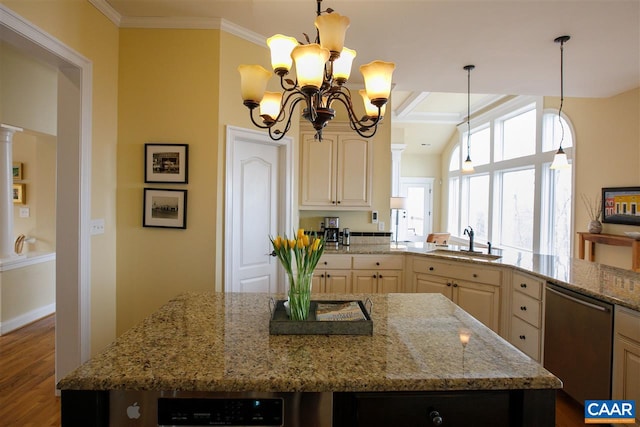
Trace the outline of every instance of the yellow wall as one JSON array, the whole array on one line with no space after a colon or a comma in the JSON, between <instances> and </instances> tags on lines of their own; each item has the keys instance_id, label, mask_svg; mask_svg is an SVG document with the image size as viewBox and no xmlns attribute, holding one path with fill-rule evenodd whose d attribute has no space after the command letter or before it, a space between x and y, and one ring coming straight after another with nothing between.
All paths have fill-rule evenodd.
<instances>
[{"instance_id":1,"label":"yellow wall","mask_svg":"<svg viewBox=\"0 0 640 427\"><path fill-rule=\"evenodd\" d=\"M214 290L216 270L216 239L218 169L217 165L218 147L221 143L217 117L218 112L219 50L220 32L215 30L131 29L122 29L120 35L119 104L118 136L117 257L117 331L121 333L145 317L178 293L190 290ZM144 146L146 142L163 143L184 143L189 145L189 184L144 184ZM142 228L142 210L143 188L187 189L187 229Z\"/></svg>"},{"instance_id":2,"label":"yellow wall","mask_svg":"<svg viewBox=\"0 0 640 427\"><path fill-rule=\"evenodd\" d=\"M115 220L116 156L117 124L118 28L86 0L73 0L48 1L43 0L2 0L3 4L90 60L93 66L92 141L92 196L91 217L105 219L105 234L91 237L91 317L92 353L99 351L115 338L116 246Z\"/></svg>"},{"instance_id":3,"label":"yellow wall","mask_svg":"<svg viewBox=\"0 0 640 427\"><path fill-rule=\"evenodd\" d=\"M575 231L586 231L589 218L586 210L580 200L580 194L584 194L592 199L600 195L602 187L640 186L640 88L635 89L606 99L583 99L573 98L565 99L563 111L570 118L575 130L576 151L575 156ZM595 261L624 268L631 268L631 248L598 245ZM638 231L638 227L625 225L603 224L603 233L621 234L625 231ZM546 98L545 107L556 108L559 103L558 98ZM576 244L573 252L577 256L578 248Z\"/></svg>"},{"instance_id":4,"label":"yellow wall","mask_svg":"<svg viewBox=\"0 0 640 427\"><path fill-rule=\"evenodd\" d=\"M56 137L32 133L18 132L13 135L13 160L23 164L23 178L20 182L25 184L26 201L25 205L14 204L14 233L16 237L20 234L37 238L35 244L24 243L23 253L35 251L55 251L55 228L56 208L55 204L56 180ZM20 210L23 206L29 209L29 218L20 218Z\"/></svg>"},{"instance_id":5,"label":"yellow wall","mask_svg":"<svg viewBox=\"0 0 640 427\"><path fill-rule=\"evenodd\" d=\"M55 261L49 261L6 271L0 273L0 323L19 322L23 318L35 312L39 312L55 303Z\"/></svg>"},{"instance_id":6,"label":"yellow wall","mask_svg":"<svg viewBox=\"0 0 640 427\"><path fill-rule=\"evenodd\" d=\"M16 50L6 43L0 42L0 55L2 59L0 63L0 86L2 90L0 97L0 122L11 125L52 135L57 135L57 69L50 65L36 60Z\"/></svg>"}]
</instances>

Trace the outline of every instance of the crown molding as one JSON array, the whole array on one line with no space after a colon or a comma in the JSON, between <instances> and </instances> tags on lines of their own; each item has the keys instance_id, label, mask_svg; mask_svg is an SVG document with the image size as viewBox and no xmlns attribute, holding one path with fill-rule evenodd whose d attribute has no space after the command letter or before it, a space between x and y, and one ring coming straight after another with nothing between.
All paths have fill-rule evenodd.
<instances>
[{"instance_id":1,"label":"crown molding","mask_svg":"<svg viewBox=\"0 0 640 427\"><path fill-rule=\"evenodd\" d=\"M122 17L106 0L87 0L102 13L118 27L122 26L121 25Z\"/></svg>"},{"instance_id":2,"label":"crown molding","mask_svg":"<svg viewBox=\"0 0 640 427\"><path fill-rule=\"evenodd\" d=\"M221 30L234 35L258 45L263 47L266 46L266 37L262 35L247 29L229 21L221 19L221 23L220 28Z\"/></svg>"}]
</instances>

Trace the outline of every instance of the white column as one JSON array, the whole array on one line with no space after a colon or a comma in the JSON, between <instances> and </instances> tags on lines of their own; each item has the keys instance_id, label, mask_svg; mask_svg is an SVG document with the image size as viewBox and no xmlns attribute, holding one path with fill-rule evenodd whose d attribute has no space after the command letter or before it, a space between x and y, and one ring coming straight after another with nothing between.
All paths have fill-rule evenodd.
<instances>
[{"instance_id":1,"label":"white column","mask_svg":"<svg viewBox=\"0 0 640 427\"><path fill-rule=\"evenodd\" d=\"M406 148L406 144L391 144L392 160L392 175L391 179L392 183L391 190L391 196L400 196L400 189L401 159L402 153Z\"/></svg>"},{"instance_id":2,"label":"white column","mask_svg":"<svg viewBox=\"0 0 640 427\"><path fill-rule=\"evenodd\" d=\"M0 259L4 259L17 256L14 250L13 213L13 196L12 153L13 134L17 131L21 131L22 129L2 124L0 127Z\"/></svg>"}]
</instances>

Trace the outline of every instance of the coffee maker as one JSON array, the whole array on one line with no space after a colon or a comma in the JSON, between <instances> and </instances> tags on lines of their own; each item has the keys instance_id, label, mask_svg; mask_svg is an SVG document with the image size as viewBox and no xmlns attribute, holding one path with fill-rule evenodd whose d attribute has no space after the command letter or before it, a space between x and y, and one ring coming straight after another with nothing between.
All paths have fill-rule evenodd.
<instances>
[{"instance_id":1,"label":"coffee maker","mask_svg":"<svg viewBox=\"0 0 640 427\"><path fill-rule=\"evenodd\" d=\"M339 244L339 217L324 217L324 239L326 243L332 243Z\"/></svg>"}]
</instances>

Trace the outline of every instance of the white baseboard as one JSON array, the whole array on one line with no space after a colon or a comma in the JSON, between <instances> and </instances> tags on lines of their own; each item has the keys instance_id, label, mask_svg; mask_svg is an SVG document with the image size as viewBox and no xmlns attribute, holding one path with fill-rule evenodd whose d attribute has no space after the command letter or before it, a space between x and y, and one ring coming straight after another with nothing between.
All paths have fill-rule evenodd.
<instances>
[{"instance_id":1,"label":"white baseboard","mask_svg":"<svg viewBox=\"0 0 640 427\"><path fill-rule=\"evenodd\" d=\"M0 336L20 328L26 325L56 312L56 304L53 303L48 305L41 307L24 314L0 323Z\"/></svg>"}]
</instances>

